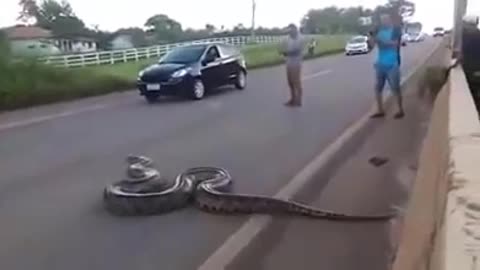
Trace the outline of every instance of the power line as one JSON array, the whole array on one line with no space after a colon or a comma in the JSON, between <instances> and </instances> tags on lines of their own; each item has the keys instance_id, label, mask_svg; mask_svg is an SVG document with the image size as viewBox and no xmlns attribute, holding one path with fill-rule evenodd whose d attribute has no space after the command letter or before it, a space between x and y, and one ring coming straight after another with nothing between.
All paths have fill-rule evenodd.
<instances>
[{"instance_id":1,"label":"power line","mask_svg":"<svg viewBox=\"0 0 480 270\"><path fill-rule=\"evenodd\" d=\"M251 34L252 40L255 36L255 17L256 13L255 15L256 9L256 0L252 0L252 21L251 30Z\"/></svg>"}]
</instances>

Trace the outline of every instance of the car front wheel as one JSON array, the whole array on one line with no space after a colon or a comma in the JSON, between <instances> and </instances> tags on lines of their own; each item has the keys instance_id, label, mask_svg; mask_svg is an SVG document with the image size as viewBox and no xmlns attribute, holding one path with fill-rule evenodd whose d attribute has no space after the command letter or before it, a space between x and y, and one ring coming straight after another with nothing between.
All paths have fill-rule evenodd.
<instances>
[{"instance_id":1,"label":"car front wheel","mask_svg":"<svg viewBox=\"0 0 480 270\"><path fill-rule=\"evenodd\" d=\"M193 83L193 86L190 94L192 99L197 100L203 99L203 98L205 94L205 87L201 79L195 79Z\"/></svg>"},{"instance_id":2,"label":"car front wheel","mask_svg":"<svg viewBox=\"0 0 480 270\"><path fill-rule=\"evenodd\" d=\"M240 90L246 89L247 79L245 71L239 71L239 72L236 77L235 83L235 87Z\"/></svg>"}]
</instances>

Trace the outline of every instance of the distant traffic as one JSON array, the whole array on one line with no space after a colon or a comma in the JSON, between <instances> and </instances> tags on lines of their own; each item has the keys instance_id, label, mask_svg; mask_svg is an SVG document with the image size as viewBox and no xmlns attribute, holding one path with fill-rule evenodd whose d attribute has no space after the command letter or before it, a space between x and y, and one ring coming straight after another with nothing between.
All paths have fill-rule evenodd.
<instances>
[{"instance_id":1,"label":"distant traffic","mask_svg":"<svg viewBox=\"0 0 480 270\"><path fill-rule=\"evenodd\" d=\"M360 35L359 36L355 36L348 41L345 47L345 53L346 55L365 54L369 53L372 49L368 36Z\"/></svg>"},{"instance_id":2,"label":"distant traffic","mask_svg":"<svg viewBox=\"0 0 480 270\"><path fill-rule=\"evenodd\" d=\"M373 50L373 48L369 41L369 37L365 35L359 35L353 37L349 40L347 42L345 46L345 55L350 56L350 55L367 54ZM401 46L407 46L407 43L416 43L424 41L428 34L421 32L414 32L410 33L405 33L402 35Z\"/></svg>"}]
</instances>

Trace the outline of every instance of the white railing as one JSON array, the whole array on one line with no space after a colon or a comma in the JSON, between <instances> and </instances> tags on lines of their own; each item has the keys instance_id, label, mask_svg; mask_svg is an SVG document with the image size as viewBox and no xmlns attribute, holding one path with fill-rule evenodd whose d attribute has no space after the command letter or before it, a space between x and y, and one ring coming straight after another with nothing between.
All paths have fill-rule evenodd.
<instances>
[{"instance_id":1,"label":"white railing","mask_svg":"<svg viewBox=\"0 0 480 270\"><path fill-rule=\"evenodd\" d=\"M249 44L256 44L275 43L280 41L286 37L284 36L257 36L252 42L252 38L247 36L241 36L237 37L215 38L178 43L139 48L135 48L124 50L116 50L82 54L69 55L53 56L42 58L40 61L48 64L60 67L80 67L100 65L108 65L125 62L134 61L151 58L157 58L163 55L172 49L177 47L195 44L224 43L239 46L243 46Z\"/></svg>"}]
</instances>

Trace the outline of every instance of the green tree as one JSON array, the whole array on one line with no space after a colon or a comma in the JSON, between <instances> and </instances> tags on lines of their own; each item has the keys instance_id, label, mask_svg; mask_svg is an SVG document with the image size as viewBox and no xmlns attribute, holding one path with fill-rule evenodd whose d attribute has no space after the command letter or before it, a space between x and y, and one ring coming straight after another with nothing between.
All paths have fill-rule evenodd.
<instances>
[{"instance_id":1,"label":"green tree","mask_svg":"<svg viewBox=\"0 0 480 270\"><path fill-rule=\"evenodd\" d=\"M120 29L113 34L112 37L119 35L127 35L131 37L131 43L132 41L134 47L143 47L148 45L148 40L147 42L146 34L143 29L133 27L135 28L128 28Z\"/></svg>"},{"instance_id":2,"label":"green tree","mask_svg":"<svg viewBox=\"0 0 480 270\"><path fill-rule=\"evenodd\" d=\"M341 15L341 20L340 22L342 26L342 30L345 32L351 33L364 32L365 28L365 27L359 24L359 18L364 17L371 16L372 12L371 10L366 10L362 7L352 7L341 10L340 17Z\"/></svg>"},{"instance_id":3,"label":"green tree","mask_svg":"<svg viewBox=\"0 0 480 270\"><path fill-rule=\"evenodd\" d=\"M302 28L306 33L327 34L332 34L344 32L352 33L361 31L361 26L359 23L359 18L363 16L369 16L368 12L361 7L339 8L332 6L321 9L313 9L309 11L302 20Z\"/></svg>"},{"instance_id":4,"label":"green tree","mask_svg":"<svg viewBox=\"0 0 480 270\"><path fill-rule=\"evenodd\" d=\"M157 41L165 41L170 42L175 41L181 36L183 31L182 29L182 25L178 22L173 19L169 18L168 16L163 14L158 14L160 15L155 15L151 17L146 21L145 25L148 29L149 32L153 32L155 36Z\"/></svg>"},{"instance_id":5,"label":"green tree","mask_svg":"<svg viewBox=\"0 0 480 270\"><path fill-rule=\"evenodd\" d=\"M410 17L414 15L416 8L415 10L415 5L416 4L411 1L405 0L388 0L388 2L387 6L389 6L393 11L394 15L399 16L398 18L405 19Z\"/></svg>"},{"instance_id":6,"label":"green tree","mask_svg":"<svg viewBox=\"0 0 480 270\"><path fill-rule=\"evenodd\" d=\"M60 2L60 3L54 0L43 0L39 7L39 16L37 16L37 23L39 26L48 27L55 24L59 18L72 17L76 17L69 3L65 1Z\"/></svg>"},{"instance_id":7,"label":"green tree","mask_svg":"<svg viewBox=\"0 0 480 270\"><path fill-rule=\"evenodd\" d=\"M78 35L87 36L89 32L85 26L84 22L77 17L73 16L63 17L65 16L61 16L57 18L52 22L44 26L44 27L51 30L55 35L62 36L76 36Z\"/></svg>"},{"instance_id":8,"label":"green tree","mask_svg":"<svg viewBox=\"0 0 480 270\"><path fill-rule=\"evenodd\" d=\"M402 25L406 19L408 19L414 15L416 10L413 2L406 0L388 0L387 4L379 6L375 9L374 16L374 20L378 25L380 15L386 13L391 15L395 23Z\"/></svg>"},{"instance_id":9,"label":"green tree","mask_svg":"<svg viewBox=\"0 0 480 270\"><path fill-rule=\"evenodd\" d=\"M72 8L69 3L65 1L59 2L52 0L45 0L40 4L39 13L40 15L37 19L37 24L41 27L51 30L55 35L64 36L85 35L87 31L86 27L83 21L75 15Z\"/></svg>"},{"instance_id":10,"label":"green tree","mask_svg":"<svg viewBox=\"0 0 480 270\"><path fill-rule=\"evenodd\" d=\"M214 25L210 24L206 24L205 26L205 30L210 34L213 34L215 32L216 28Z\"/></svg>"},{"instance_id":11,"label":"green tree","mask_svg":"<svg viewBox=\"0 0 480 270\"><path fill-rule=\"evenodd\" d=\"M381 14L386 13L391 14L395 21L401 23L407 18L411 17L415 11L415 5L413 2L406 0L388 0L386 4L378 6L373 10L357 7L339 8L335 6L325 7L327 8L309 10L308 12L301 21L302 28L306 33L323 34L350 33L365 33L369 30L371 26L363 25L359 22L361 17L371 17L374 25L378 25L380 16Z\"/></svg>"},{"instance_id":12,"label":"green tree","mask_svg":"<svg viewBox=\"0 0 480 270\"><path fill-rule=\"evenodd\" d=\"M18 18L18 20L25 22L23 23L28 23L32 20L34 19L36 20L39 16L39 8L35 0L19 0L19 4L21 8L20 14Z\"/></svg>"},{"instance_id":13,"label":"green tree","mask_svg":"<svg viewBox=\"0 0 480 270\"><path fill-rule=\"evenodd\" d=\"M29 21L34 19L37 26L51 30L56 35L66 36L71 35L85 35L88 31L83 21L75 15L71 6L67 1L63 0L59 2L55 0L43 0L39 6L35 0L20 0L20 5L22 9L19 18L24 21Z\"/></svg>"}]
</instances>

